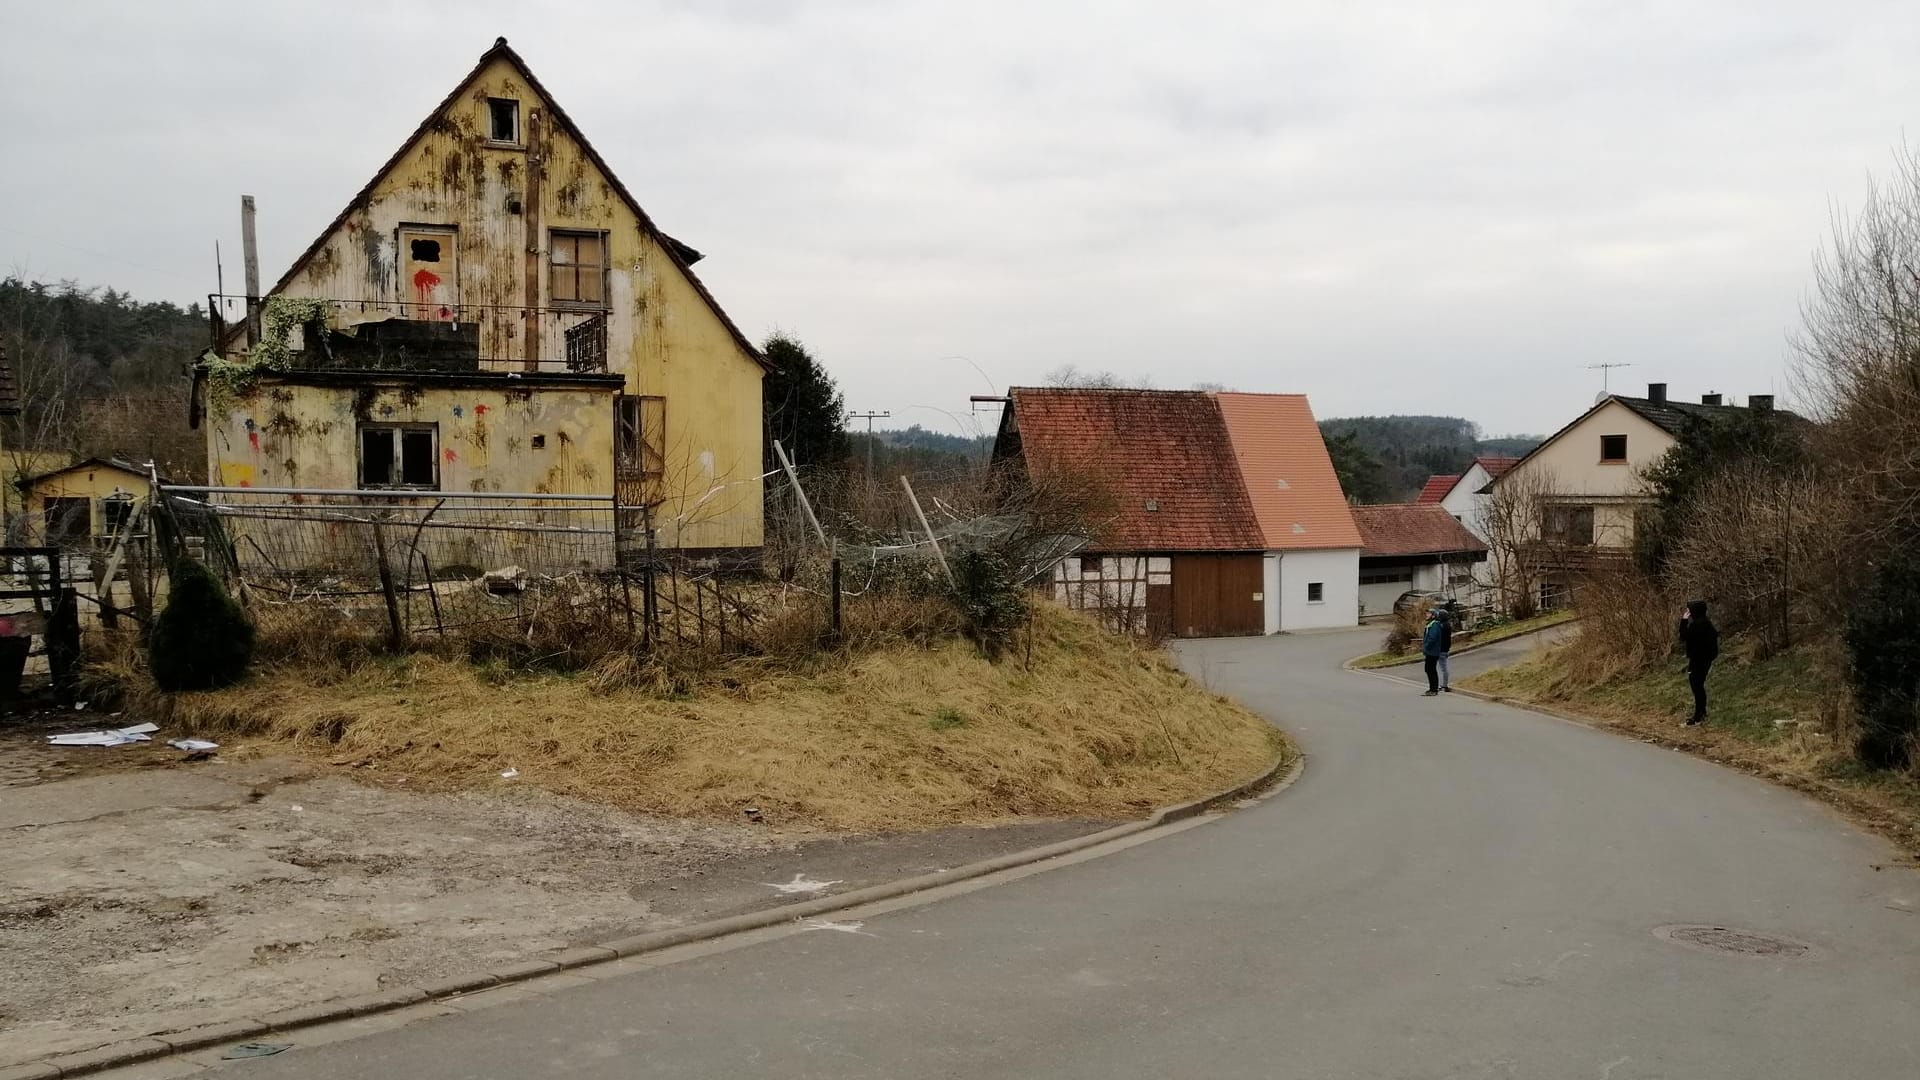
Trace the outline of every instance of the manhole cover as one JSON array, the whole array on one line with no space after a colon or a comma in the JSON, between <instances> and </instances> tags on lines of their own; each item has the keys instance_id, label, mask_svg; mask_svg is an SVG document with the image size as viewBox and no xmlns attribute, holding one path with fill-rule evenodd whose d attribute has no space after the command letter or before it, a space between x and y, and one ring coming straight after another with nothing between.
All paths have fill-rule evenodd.
<instances>
[{"instance_id":1,"label":"manhole cover","mask_svg":"<svg viewBox=\"0 0 1920 1080\"><path fill-rule=\"evenodd\" d=\"M1811 947L1803 943L1774 935L1713 925L1670 925L1655 928L1655 935L1672 943L1708 952L1760 958L1797 959L1809 956Z\"/></svg>"}]
</instances>

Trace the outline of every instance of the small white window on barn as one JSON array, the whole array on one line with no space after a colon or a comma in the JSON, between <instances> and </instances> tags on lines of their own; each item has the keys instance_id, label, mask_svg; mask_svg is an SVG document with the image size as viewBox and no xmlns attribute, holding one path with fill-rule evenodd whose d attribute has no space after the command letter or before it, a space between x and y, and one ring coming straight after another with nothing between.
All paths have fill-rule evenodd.
<instances>
[{"instance_id":1,"label":"small white window on barn","mask_svg":"<svg viewBox=\"0 0 1920 1080\"><path fill-rule=\"evenodd\" d=\"M519 128L519 104L517 100L501 98L488 98L489 140L500 143L516 144L520 143Z\"/></svg>"},{"instance_id":2,"label":"small white window on barn","mask_svg":"<svg viewBox=\"0 0 1920 1080\"><path fill-rule=\"evenodd\" d=\"M439 487L437 425L367 423L360 426L359 482L361 488L411 488L433 490Z\"/></svg>"},{"instance_id":3,"label":"small white window on barn","mask_svg":"<svg viewBox=\"0 0 1920 1080\"><path fill-rule=\"evenodd\" d=\"M1324 584L1319 582L1310 582L1307 587L1307 599L1309 603L1319 603L1324 602Z\"/></svg>"}]
</instances>

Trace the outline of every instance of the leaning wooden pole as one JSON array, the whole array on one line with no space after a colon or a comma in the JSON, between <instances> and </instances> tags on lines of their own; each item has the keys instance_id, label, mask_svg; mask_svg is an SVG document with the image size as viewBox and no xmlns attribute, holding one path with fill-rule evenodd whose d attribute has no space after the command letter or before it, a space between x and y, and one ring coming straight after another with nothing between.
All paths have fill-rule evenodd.
<instances>
[{"instance_id":1,"label":"leaning wooden pole","mask_svg":"<svg viewBox=\"0 0 1920 1080\"><path fill-rule=\"evenodd\" d=\"M925 515L907 476L903 475L899 478L915 514L932 547L935 556L951 585L955 584L955 578L942 550L938 540Z\"/></svg>"}]
</instances>

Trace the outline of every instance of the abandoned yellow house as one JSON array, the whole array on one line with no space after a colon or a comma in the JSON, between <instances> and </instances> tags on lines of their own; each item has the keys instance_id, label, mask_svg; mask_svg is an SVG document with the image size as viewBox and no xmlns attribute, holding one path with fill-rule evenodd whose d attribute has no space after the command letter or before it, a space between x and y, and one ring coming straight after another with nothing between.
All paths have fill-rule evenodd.
<instances>
[{"instance_id":1,"label":"abandoned yellow house","mask_svg":"<svg viewBox=\"0 0 1920 1080\"><path fill-rule=\"evenodd\" d=\"M626 519L653 528L658 546L690 553L749 552L762 546L762 357L689 268L702 256L661 231L503 37L436 108L239 324L215 328L217 349L195 369L194 421L205 425L211 487L300 493L383 491L393 502L477 492L592 496L613 499Z\"/></svg>"},{"instance_id":2,"label":"abandoned yellow house","mask_svg":"<svg viewBox=\"0 0 1920 1080\"><path fill-rule=\"evenodd\" d=\"M21 479L14 485L19 491L24 514L18 540L24 544L75 548L109 541L132 521L136 505L148 499L152 481L146 467L115 459L91 458Z\"/></svg>"}]
</instances>

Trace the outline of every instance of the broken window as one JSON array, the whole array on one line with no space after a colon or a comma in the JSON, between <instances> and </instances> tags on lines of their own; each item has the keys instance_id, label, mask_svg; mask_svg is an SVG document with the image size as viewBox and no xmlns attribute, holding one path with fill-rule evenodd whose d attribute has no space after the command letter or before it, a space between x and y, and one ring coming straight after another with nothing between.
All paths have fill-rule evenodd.
<instances>
[{"instance_id":1,"label":"broken window","mask_svg":"<svg viewBox=\"0 0 1920 1080\"><path fill-rule=\"evenodd\" d=\"M409 244L410 258L416 262L423 262L432 263L441 261L441 246L440 241L433 239L412 239Z\"/></svg>"},{"instance_id":2,"label":"broken window","mask_svg":"<svg viewBox=\"0 0 1920 1080\"><path fill-rule=\"evenodd\" d=\"M512 99L488 98L490 141L517 144L519 140L519 102Z\"/></svg>"},{"instance_id":3,"label":"broken window","mask_svg":"<svg viewBox=\"0 0 1920 1080\"><path fill-rule=\"evenodd\" d=\"M605 233L553 230L550 236L550 268L549 293L554 304L580 307L605 308L605 278L606 274Z\"/></svg>"},{"instance_id":4,"label":"broken window","mask_svg":"<svg viewBox=\"0 0 1920 1080\"><path fill-rule=\"evenodd\" d=\"M50 546L65 546L86 541L90 534L91 500L84 497L46 497L44 501L44 529L45 543Z\"/></svg>"},{"instance_id":5,"label":"broken window","mask_svg":"<svg viewBox=\"0 0 1920 1080\"><path fill-rule=\"evenodd\" d=\"M651 480L660 479L664 474L664 419L665 401L663 397L622 395L616 402L616 466L621 473Z\"/></svg>"},{"instance_id":6,"label":"broken window","mask_svg":"<svg viewBox=\"0 0 1920 1080\"><path fill-rule=\"evenodd\" d=\"M122 492L102 499L101 504L104 534L108 536L116 536L127 529L131 521L133 508L133 496Z\"/></svg>"},{"instance_id":7,"label":"broken window","mask_svg":"<svg viewBox=\"0 0 1920 1080\"><path fill-rule=\"evenodd\" d=\"M364 424L360 428L360 487L438 489L438 425Z\"/></svg>"}]
</instances>

